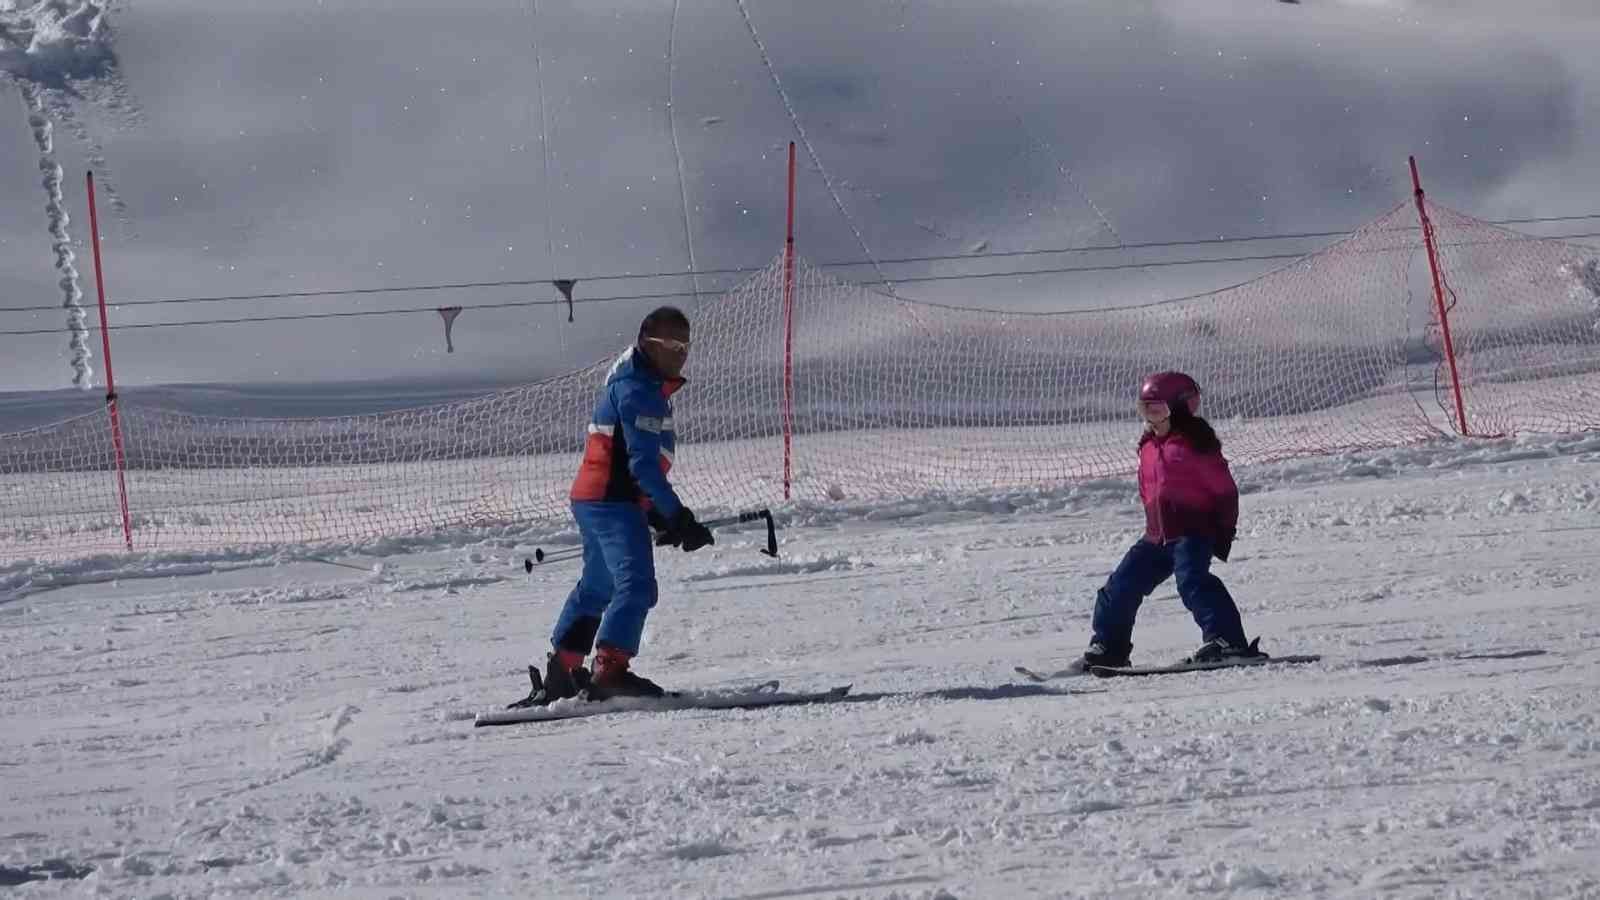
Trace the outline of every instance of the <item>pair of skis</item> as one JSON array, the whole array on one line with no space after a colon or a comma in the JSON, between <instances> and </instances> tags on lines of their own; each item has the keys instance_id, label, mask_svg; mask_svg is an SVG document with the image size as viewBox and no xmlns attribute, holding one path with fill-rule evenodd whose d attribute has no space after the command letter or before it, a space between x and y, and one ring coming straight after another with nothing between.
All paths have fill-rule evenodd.
<instances>
[{"instance_id":1,"label":"pair of skis","mask_svg":"<svg viewBox=\"0 0 1600 900\"><path fill-rule=\"evenodd\" d=\"M564 699L549 705L480 713L474 723L480 727L579 718L625 712L665 712L685 710L757 709L766 707L833 703L852 699L850 684L817 691L785 693L774 679L751 687L673 692L659 698L619 697L593 702L578 698ZM1184 662L1162 666L1147 666L1070 668L1045 672L1018 665L1014 670L1034 684L1087 674L1103 678L1151 676L1223 669L1315 663L1323 658L1318 654L1248 658L1209 662ZM1354 660L1354 665L1365 668L1389 667L1439 661L1510 660L1545 655L1548 651L1541 649L1515 649L1500 651L1461 651L1430 655L1412 655Z\"/></svg>"},{"instance_id":2,"label":"pair of skis","mask_svg":"<svg viewBox=\"0 0 1600 900\"><path fill-rule=\"evenodd\" d=\"M851 685L842 685L819 691L803 692L783 692L777 680L771 680L751 687L716 690L672 691L661 697L616 697L595 701L577 697L559 700L547 705L494 711L477 714L475 727L497 726L588 717L625 712L667 712L685 710L712 710L745 709L837 702L849 694Z\"/></svg>"},{"instance_id":3,"label":"pair of skis","mask_svg":"<svg viewBox=\"0 0 1600 900\"><path fill-rule=\"evenodd\" d=\"M1250 668L1271 665L1312 663L1321 660L1321 655L1299 655L1250 657L1228 660L1204 662L1187 661L1163 666L1127 666L1123 667L1097 666L1064 669L1051 672L1039 672L1024 666L1018 666L1013 670L1035 682L1045 682L1074 675L1089 674L1103 678L1149 676L1234 668Z\"/></svg>"},{"instance_id":4,"label":"pair of skis","mask_svg":"<svg viewBox=\"0 0 1600 900\"><path fill-rule=\"evenodd\" d=\"M615 697L595 702L579 697L560 700L550 704L480 713L475 718L475 727L484 727L564 720L628 712L666 712L688 710L756 709L765 707L807 705L840 702L849 696L852 685L842 685L818 691L783 692L777 679L750 687L726 689L675 691L661 697ZM1095 666L1088 672L1103 677L1166 674L1232 667L1311 662L1319 660L1319 655L1266 657L1244 661L1212 663L1185 663L1169 666L1112 668ZM1019 665L1015 670L1032 681L1040 683L1083 673L1078 670L1039 672Z\"/></svg>"},{"instance_id":5,"label":"pair of skis","mask_svg":"<svg viewBox=\"0 0 1600 900\"><path fill-rule=\"evenodd\" d=\"M1016 672L1034 682L1042 683L1062 678L1087 674L1105 678L1118 677L1149 676L1231 668L1246 668L1265 665L1304 664L1320 661L1322 656L1313 654L1236 659L1213 662L1197 662L1187 661L1165 666L1144 666L1110 667L1102 666L1074 667L1048 672L1037 671L1024 666L1015 667ZM1513 649L1501 651L1460 651L1431 655L1411 655L1353 660L1353 665L1364 668L1380 668L1439 661L1512 660L1545 655L1548 651L1541 649Z\"/></svg>"}]
</instances>

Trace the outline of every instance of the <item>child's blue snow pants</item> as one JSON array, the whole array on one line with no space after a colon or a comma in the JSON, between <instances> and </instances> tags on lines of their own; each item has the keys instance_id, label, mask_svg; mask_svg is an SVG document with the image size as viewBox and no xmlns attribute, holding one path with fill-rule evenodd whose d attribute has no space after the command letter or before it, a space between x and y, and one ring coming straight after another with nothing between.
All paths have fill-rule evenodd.
<instances>
[{"instance_id":1,"label":"child's blue snow pants","mask_svg":"<svg viewBox=\"0 0 1600 900\"><path fill-rule=\"evenodd\" d=\"M1183 602L1201 629L1203 642L1221 638L1236 647L1244 647L1246 642L1239 612L1233 599L1219 578L1210 572L1213 542L1205 537L1186 537L1166 544L1157 544L1141 539L1130 548L1098 594L1093 616L1093 639L1113 649L1129 647L1138 609L1144 599L1169 577L1176 576L1176 585Z\"/></svg>"}]
</instances>

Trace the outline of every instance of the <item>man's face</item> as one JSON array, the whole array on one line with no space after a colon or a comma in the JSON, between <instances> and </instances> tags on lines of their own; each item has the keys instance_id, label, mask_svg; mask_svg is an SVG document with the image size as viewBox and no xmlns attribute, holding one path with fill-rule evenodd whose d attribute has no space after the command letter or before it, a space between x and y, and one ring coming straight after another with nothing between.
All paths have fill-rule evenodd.
<instances>
[{"instance_id":1,"label":"man's face","mask_svg":"<svg viewBox=\"0 0 1600 900\"><path fill-rule=\"evenodd\" d=\"M672 378L680 377L689 352L690 334L689 328L671 325L661 325L640 340L640 346L654 367L667 377Z\"/></svg>"}]
</instances>

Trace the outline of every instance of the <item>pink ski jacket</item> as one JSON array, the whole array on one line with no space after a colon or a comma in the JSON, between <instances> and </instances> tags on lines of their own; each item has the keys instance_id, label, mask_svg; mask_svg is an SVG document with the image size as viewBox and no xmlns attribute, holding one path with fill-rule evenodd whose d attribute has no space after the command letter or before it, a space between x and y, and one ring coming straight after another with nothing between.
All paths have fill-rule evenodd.
<instances>
[{"instance_id":1,"label":"pink ski jacket","mask_svg":"<svg viewBox=\"0 0 1600 900\"><path fill-rule=\"evenodd\" d=\"M1165 543L1185 537L1205 537L1217 541L1231 540L1237 526L1238 510L1238 490L1226 460L1220 452L1202 453L1195 450L1184 436L1173 431L1162 437L1148 431L1140 442L1139 492L1146 514L1146 540L1155 543Z\"/></svg>"}]
</instances>

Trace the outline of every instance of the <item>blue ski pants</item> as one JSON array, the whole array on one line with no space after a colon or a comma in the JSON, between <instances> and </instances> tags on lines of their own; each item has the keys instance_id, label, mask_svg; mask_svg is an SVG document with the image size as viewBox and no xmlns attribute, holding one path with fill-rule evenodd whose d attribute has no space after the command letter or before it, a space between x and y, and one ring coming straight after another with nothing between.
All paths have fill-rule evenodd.
<instances>
[{"instance_id":1,"label":"blue ski pants","mask_svg":"<svg viewBox=\"0 0 1600 900\"><path fill-rule=\"evenodd\" d=\"M588 654L597 643L633 654L638 652L645 621L658 599L651 532L643 509L633 502L572 502L572 510L581 535L583 568L579 581L569 595L553 629L552 644L557 648Z\"/></svg>"},{"instance_id":2,"label":"blue ski pants","mask_svg":"<svg viewBox=\"0 0 1600 900\"><path fill-rule=\"evenodd\" d=\"M1098 593L1093 616L1093 638L1111 648L1129 647L1138 610L1144 599L1168 578L1174 576L1180 597L1200 628L1204 642L1219 638L1241 648L1246 642L1240 615L1235 602L1219 578L1210 569L1214 542L1204 537L1185 537L1173 542L1158 544L1141 539L1131 547Z\"/></svg>"}]
</instances>

